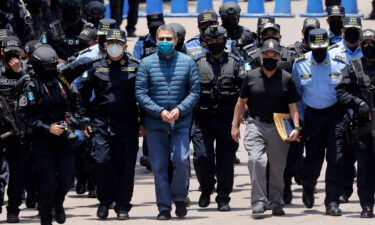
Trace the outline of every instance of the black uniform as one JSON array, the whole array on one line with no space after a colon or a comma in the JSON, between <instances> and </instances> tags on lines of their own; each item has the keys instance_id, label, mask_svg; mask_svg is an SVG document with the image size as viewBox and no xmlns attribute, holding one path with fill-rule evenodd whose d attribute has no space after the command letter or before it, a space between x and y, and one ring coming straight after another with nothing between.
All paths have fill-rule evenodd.
<instances>
[{"instance_id":1,"label":"black uniform","mask_svg":"<svg viewBox=\"0 0 375 225\"><path fill-rule=\"evenodd\" d=\"M367 61L364 57L360 59L353 59L346 68L342 71L342 79L338 84L336 88L338 101L347 108L354 110L354 115L353 138L355 149L355 153L358 165L357 183L360 202L362 209L366 209L367 206L372 211L374 205L375 171L375 165L374 140L371 135L372 127L369 118L369 112L362 114L359 113L362 104L372 105L375 103L371 103L371 93L374 94L375 74L375 63Z\"/></svg>"},{"instance_id":2,"label":"black uniform","mask_svg":"<svg viewBox=\"0 0 375 225\"><path fill-rule=\"evenodd\" d=\"M192 140L194 148L194 165L203 195L210 195L215 185L215 173L218 181L216 202L219 204L228 204L230 200L229 196L232 191L233 185L233 172L234 174L233 161L238 145L231 137L231 123L234 107L238 98L240 86L244 75L244 71L240 58L230 53L225 52L220 58L216 59L208 54L200 56L196 60L200 74L201 88L201 98L194 111L194 120L192 130ZM213 145L216 140L216 149Z\"/></svg>"},{"instance_id":3,"label":"black uniform","mask_svg":"<svg viewBox=\"0 0 375 225\"><path fill-rule=\"evenodd\" d=\"M91 139L93 148L91 155L94 161L94 179L97 186L97 196L101 205L108 207L112 202L116 202L116 211L121 210L130 211L132 206L130 202L133 194L134 180L134 172L138 147L138 110L135 98L135 77L139 61L128 54L124 54L124 57L118 61L112 61L108 58L103 59L95 63L92 70L89 70L87 78L82 80L80 90L81 96L81 100L79 104L80 113L90 120L93 131ZM93 89L95 93L95 98L92 103L90 100Z\"/></svg>"},{"instance_id":4,"label":"black uniform","mask_svg":"<svg viewBox=\"0 0 375 225\"><path fill-rule=\"evenodd\" d=\"M129 8L128 14L127 17L127 24L126 29L128 33L134 33L136 29L135 25L136 26L138 18L138 14L139 0L128 0ZM123 18L123 16L124 0L110 0L111 16L111 18L115 19L117 23L117 25L119 28L122 22Z\"/></svg>"}]
</instances>

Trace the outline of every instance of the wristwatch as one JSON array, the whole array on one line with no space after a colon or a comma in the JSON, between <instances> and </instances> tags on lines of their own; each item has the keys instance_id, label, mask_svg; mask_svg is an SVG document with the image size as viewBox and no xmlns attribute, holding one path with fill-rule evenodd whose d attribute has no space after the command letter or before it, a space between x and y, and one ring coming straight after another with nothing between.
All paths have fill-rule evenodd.
<instances>
[{"instance_id":1,"label":"wristwatch","mask_svg":"<svg viewBox=\"0 0 375 225\"><path fill-rule=\"evenodd\" d=\"M302 129L302 127L300 126L298 127L294 127L294 131L295 130L301 131Z\"/></svg>"}]
</instances>

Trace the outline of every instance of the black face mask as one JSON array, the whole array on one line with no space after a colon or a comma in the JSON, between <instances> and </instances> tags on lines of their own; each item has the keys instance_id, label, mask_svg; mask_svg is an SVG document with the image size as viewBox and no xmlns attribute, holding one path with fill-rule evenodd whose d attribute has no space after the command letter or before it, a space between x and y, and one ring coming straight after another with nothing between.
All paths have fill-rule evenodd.
<instances>
[{"instance_id":1,"label":"black face mask","mask_svg":"<svg viewBox=\"0 0 375 225\"><path fill-rule=\"evenodd\" d=\"M9 63L12 58L17 58L18 59L21 57L17 54L13 53L7 53L9 54L5 54L4 59L6 63Z\"/></svg>"},{"instance_id":2,"label":"black face mask","mask_svg":"<svg viewBox=\"0 0 375 225\"><path fill-rule=\"evenodd\" d=\"M207 45L209 52L213 55L217 55L223 52L225 48L225 42L223 43L217 43L209 44Z\"/></svg>"},{"instance_id":3,"label":"black face mask","mask_svg":"<svg viewBox=\"0 0 375 225\"><path fill-rule=\"evenodd\" d=\"M230 18L226 18L222 20L222 23L223 27L227 29L228 30L235 30L237 28L239 21L237 18L231 17Z\"/></svg>"},{"instance_id":4,"label":"black face mask","mask_svg":"<svg viewBox=\"0 0 375 225\"><path fill-rule=\"evenodd\" d=\"M77 14L77 10L74 10L70 11L62 11L62 17L63 21L67 22L68 23L74 23L78 21L79 15L79 11Z\"/></svg>"},{"instance_id":5,"label":"black face mask","mask_svg":"<svg viewBox=\"0 0 375 225\"><path fill-rule=\"evenodd\" d=\"M343 22L340 20L331 20L333 21L329 21L329 27L331 32L335 35L340 35L341 30L343 27Z\"/></svg>"},{"instance_id":6,"label":"black face mask","mask_svg":"<svg viewBox=\"0 0 375 225\"><path fill-rule=\"evenodd\" d=\"M325 49L323 50L312 50L312 53L313 57L317 63L322 63L325 59L327 54L327 50Z\"/></svg>"},{"instance_id":7,"label":"black face mask","mask_svg":"<svg viewBox=\"0 0 375 225\"><path fill-rule=\"evenodd\" d=\"M156 34L158 27L149 27L149 32L153 38L156 38Z\"/></svg>"},{"instance_id":8,"label":"black face mask","mask_svg":"<svg viewBox=\"0 0 375 225\"><path fill-rule=\"evenodd\" d=\"M345 41L349 43L350 44L354 44L358 42L359 40L360 32L358 30L354 29L349 29L345 31L345 38L344 36Z\"/></svg>"},{"instance_id":9,"label":"black face mask","mask_svg":"<svg viewBox=\"0 0 375 225\"><path fill-rule=\"evenodd\" d=\"M362 45L362 52L364 56L365 57L369 59L371 59L375 58L375 43L373 42L369 43L366 43Z\"/></svg>"},{"instance_id":10,"label":"black face mask","mask_svg":"<svg viewBox=\"0 0 375 225\"><path fill-rule=\"evenodd\" d=\"M58 77L58 71L56 70L46 70L42 68L44 67L36 66L38 67L33 67L34 71L38 77L39 77L43 80L50 81L48 80L53 80L53 79Z\"/></svg>"},{"instance_id":11,"label":"black face mask","mask_svg":"<svg viewBox=\"0 0 375 225\"><path fill-rule=\"evenodd\" d=\"M175 47L175 50L179 51L183 51L182 50L184 43L184 39L179 39L179 40Z\"/></svg>"},{"instance_id":12,"label":"black face mask","mask_svg":"<svg viewBox=\"0 0 375 225\"><path fill-rule=\"evenodd\" d=\"M263 58L263 67L268 71L272 71L276 69L278 64L278 60L273 58Z\"/></svg>"}]
</instances>

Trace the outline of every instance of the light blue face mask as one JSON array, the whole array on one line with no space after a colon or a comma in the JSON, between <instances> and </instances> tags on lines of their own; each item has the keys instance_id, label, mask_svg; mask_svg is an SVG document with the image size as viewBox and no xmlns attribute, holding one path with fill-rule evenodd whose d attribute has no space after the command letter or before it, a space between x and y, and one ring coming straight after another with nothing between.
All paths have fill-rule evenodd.
<instances>
[{"instance_id":1,"label":"light blue face mask","mask_svg":"<svg viewBox=\"0 0 375 225\"><path fill-rule=\"evenodd\" d=\"M158 51L163 54L167 54L171 53L174 49L174 47L172 42L162 41L160 43L160 41L157 43Z\"/></svg>"}]
</instances>

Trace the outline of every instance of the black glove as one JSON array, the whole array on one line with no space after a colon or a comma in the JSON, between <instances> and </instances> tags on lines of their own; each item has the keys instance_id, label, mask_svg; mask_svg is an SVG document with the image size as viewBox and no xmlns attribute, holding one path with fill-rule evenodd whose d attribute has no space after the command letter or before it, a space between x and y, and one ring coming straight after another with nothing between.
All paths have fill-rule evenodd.
<instances>
[{"instance_id":1,"label":"black glove","mask_svg":"<svg viewBox=\"0 0 375 225\"><path fill-rule=\"evenodd\" d=\"M362 101L359 106L358 111L359 115L364 118L368 118L369 117L370 109L367 103L363 101Z\"/></svg>"}]
</instances>

